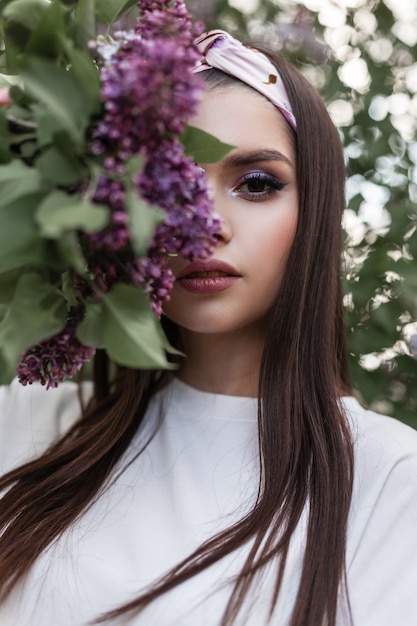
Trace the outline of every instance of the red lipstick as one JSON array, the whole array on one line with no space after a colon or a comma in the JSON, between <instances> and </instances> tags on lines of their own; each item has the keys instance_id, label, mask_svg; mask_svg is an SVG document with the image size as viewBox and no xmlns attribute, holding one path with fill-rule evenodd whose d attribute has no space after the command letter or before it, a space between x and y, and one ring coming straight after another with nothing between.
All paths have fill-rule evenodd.
<instances>
[{"instance_id":1,"label":"red lipstick","mask_svg":"<svg viewBox=\"0 0 417 626\"><path fill-rule=\"evenodd\" d=\"M176 282L187 291L196 294L208 294L220 292L225 290L232 286L240 277L239 272L232 266L222 261L214 259L205 261L197 260L190 263L181 270L176 278Z\"/></svg>"}]
</instances>

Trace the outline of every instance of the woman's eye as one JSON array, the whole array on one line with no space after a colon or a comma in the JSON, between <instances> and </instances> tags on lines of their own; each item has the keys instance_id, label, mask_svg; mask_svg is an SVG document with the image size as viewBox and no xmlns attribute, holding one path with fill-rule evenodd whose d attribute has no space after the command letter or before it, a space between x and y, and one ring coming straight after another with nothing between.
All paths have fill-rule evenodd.
<instances>
[{"instance_id":1,"label":"woman's eye","mask_svg":"<svg viewBox=\"0 0 417 626\"><path fill-rule=\"evenodd\" d=\"M247 175L243 178L233 190L233 195L237 195L246 199L253 201L268 199L278 191L282 190L286 184L272 176L261 172L255 172Z\"/></svg>"}]
</instances>

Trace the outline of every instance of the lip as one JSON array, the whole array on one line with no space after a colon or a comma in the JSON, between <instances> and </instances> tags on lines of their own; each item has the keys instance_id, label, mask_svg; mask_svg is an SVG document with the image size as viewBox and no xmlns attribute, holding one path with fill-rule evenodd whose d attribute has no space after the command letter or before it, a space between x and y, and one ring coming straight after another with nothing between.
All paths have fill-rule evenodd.
<instances>
[{"instance_id":1,"label":"lip","mask_svg":"<svg viewBox=\"0 0 417 626\"><path fill-rule=\"evenodd\" d=\"M222 261L215 259L211 259L206 261L197 260L190 263L181 270L176 278L176 282L180 284L187 292L198 294L207 294L220 292L229 288L241 277L238 271L232 266Z\"/></svg>"},{"instance_id":2,"label":"lip","mask_svg":"<svg viewBox=\"0 0 417 626\"><path fill-rule=\"evenodd\" d=\"M180 280L184 278L188 278L191 274L203 274L211 272L218 272L230 276L239 277L240 275L238 271L232 266L220 260L214 259L210 259L208 260L196 260L189 263L181 270L176 278Z\"/></svg>"}]
</instances>

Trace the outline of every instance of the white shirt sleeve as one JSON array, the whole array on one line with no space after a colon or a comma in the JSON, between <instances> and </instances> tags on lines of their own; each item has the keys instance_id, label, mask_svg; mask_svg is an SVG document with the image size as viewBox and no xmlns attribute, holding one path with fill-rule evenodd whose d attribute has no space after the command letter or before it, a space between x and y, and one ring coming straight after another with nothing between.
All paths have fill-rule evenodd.
<instances>
[{"instance_id":1,"label":"white shirt sleeve","mask_svg":"<svg viewBox=\"0 0 417 626\"><path fill-rule=\"evenodd\" d=\"M364 410L358 404L350 413L356 430L355 479L349 529L347 562L349 591L354 623L360 626L416 626L417 622L417 432L395 420Z\"/></svg>"},{"instance_id":2,"label":"white shirt sleeve","mask_svg":"<svg viewBox=\"0 0 417 626\"><path fill-rule=\"evenodd\" d=\"M58 388L46 390L42 385L35 384L24 387L16 380L9 386L0 386L0 475L20 464L30 460L40 454L81 415L81 407L78 395L78 384L71 382L64 382Z\"/></svg>"}]
</instances>

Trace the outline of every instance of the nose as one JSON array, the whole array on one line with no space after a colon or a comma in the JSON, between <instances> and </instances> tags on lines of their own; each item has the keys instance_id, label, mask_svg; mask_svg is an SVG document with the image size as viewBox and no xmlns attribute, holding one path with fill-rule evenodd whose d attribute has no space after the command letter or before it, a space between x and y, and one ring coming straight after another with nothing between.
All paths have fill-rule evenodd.
<instances>
[{"instance_id":1,"label":"nose","mask_svg":"<svg viewBox=\"0 0 417 626\"><path fill-rule=\"evenodd\" d=\"M227 244L232 238L232 231L229 223L225 217L221 215L215 210L215 216L219 218L221 225L220 232L216 233L215 236L219 243Z\"/></svg>"},{"instance_id":2,"label":"nose","mask_svg":"<svg viewBox=\"0 0 417 626\"><path fill-rule=\"evenodd\" d=\"M227 244L233 237L231 222L227 214L227 208L228 194L223 192L216 185L215 180L209 180L209 190L214 209L214 214L220 221L221 227L219 232L215 236L219 243Z\"/></svg>"}]
</instances>

